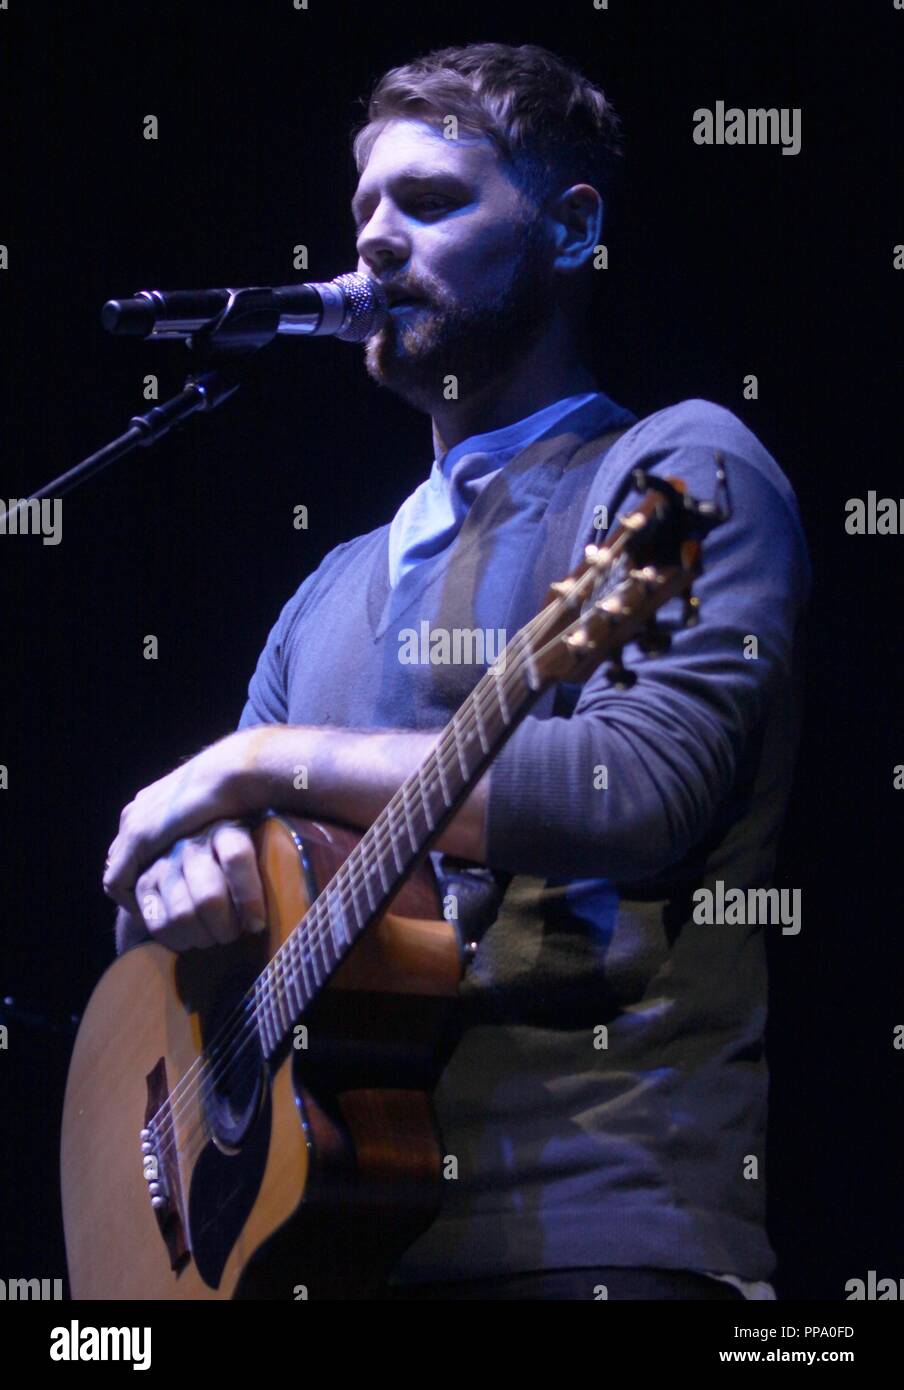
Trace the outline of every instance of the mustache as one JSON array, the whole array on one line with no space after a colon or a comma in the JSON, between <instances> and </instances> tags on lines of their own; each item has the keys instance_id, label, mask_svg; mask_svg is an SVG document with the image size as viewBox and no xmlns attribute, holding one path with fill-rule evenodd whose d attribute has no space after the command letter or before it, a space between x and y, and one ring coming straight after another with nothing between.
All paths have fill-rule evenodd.
<instances>
[{"instance_id":1,"label":"mustache","mask_svg":"<svg viewBox=\"0 0 904 1390\"><path fill-rule=\"evenodd\" d=\"M402 299L415 299L429 303L433 302L432 296L428 289L417 282L406 280L386 280L378 282L386 293L390 304L397 302Z\"/></svg>"}]
</instances>

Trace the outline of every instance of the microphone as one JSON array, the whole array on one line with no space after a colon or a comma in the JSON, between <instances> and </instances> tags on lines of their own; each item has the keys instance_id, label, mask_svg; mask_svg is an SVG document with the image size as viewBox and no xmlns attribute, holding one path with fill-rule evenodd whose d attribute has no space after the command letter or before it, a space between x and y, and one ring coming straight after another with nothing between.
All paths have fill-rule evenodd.
<instances>
[{"instance_id":1,"label":"microphone","mask_svg":"<svg viewBox=\"0 0 904 1390\"><path fill-rule=\"evenodd\" d=\"M187 339L213 322L239 294L253 295L255 308L279 312L277 333L304 336L335 336L348 342L363 342L379 329L388 317L388 305L383 287L365 274L346 273L330 281L249 290L221 289L177 291L141 290L133 298L109 300L104 304L100 319L105 330L113 334L156 339Z\"/></svg>"}]
</instances>

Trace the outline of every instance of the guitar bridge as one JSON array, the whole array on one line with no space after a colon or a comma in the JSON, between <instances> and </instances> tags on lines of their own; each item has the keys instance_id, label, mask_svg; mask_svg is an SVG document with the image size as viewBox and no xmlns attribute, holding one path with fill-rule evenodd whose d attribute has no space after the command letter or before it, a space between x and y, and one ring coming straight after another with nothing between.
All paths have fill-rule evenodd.
<instances>
[{"instance_id":1,"label":"guitar bridge","mask_svg":"<svg viewBox=\"0 0 904 1390\"><path fill-rule=\"evenodd\" d=\"M150 1203L169 1256L171 1269L176 1272L188 1262L189 1251L182 1214L181 1189L165 1063L162 1056L146 1078L148 1096L144 1127L139 1133L143 1176L147 1186Z\"/></svg>"}]
</instances>

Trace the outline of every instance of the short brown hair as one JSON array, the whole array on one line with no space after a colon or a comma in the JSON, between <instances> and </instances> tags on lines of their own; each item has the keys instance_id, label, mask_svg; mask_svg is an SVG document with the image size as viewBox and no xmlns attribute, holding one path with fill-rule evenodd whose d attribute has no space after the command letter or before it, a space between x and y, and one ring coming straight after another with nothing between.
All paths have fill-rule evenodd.
<instances>
[{"instance_id":1,"label":"short brown hair","mask_svg":"<svg viewBox=\"0 0 904 1390\"><path fill-rule=\"evenodd\" d=\"M590 182L606 201L621 152L620 121L604 94L554 54L539 46L479 43L437 50L387 72L376 84L369 101L366 120L353 135L353 151L358 172L364 168L374 143L386 123L395 119L420 119L435 125L453 115L464 129L490 137L508 163L519 186L539 205L573 183Z\"/></svg>"}]
</instances>

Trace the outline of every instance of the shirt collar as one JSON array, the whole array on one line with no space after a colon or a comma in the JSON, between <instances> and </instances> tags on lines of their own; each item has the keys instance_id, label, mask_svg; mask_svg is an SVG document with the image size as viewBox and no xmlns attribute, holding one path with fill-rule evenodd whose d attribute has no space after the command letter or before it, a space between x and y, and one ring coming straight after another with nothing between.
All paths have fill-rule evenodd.
<instances>
[{"instance_id":1,"label":"shirt collar","mask_svg":"<svg viewBox=\"0 0 904 1390\"><path fill-rule=\"evenodd\" d=\"M448 480L454 472L456 477L460 477L462 471L455 466L464 458L474 461L465 468L469 476L477 476L501 465L500 455L513 456L538 439L565 417L602 394L598 392L585 392L565 397L509 425L481 434L470 436L454 446L440 459L435 460L433 469Z\"/></svg>"}]
</instances>

